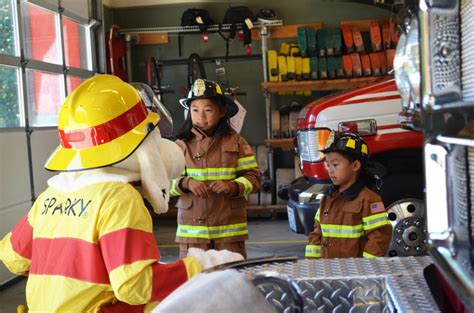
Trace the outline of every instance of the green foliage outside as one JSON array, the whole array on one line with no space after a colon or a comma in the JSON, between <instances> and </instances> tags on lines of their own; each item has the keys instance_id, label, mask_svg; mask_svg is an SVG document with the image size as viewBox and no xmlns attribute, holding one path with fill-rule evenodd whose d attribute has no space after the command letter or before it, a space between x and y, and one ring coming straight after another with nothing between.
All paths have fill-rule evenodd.
<instances>
[{"instance_id":1,"label":"green foliage outside","mask_svg":"<svg viewBox=\"0 0 474 313\"><path fill-rule=\"evenodd\" d=\"M20 127L20 122L18 94L18 84L17 69L3 66L0 65L0 128L11 127ZM14 55L15 51L15 45L13 23L13 18L12 5L10 0L0 0L0 54Z\"/></svg>"}]
</instances>

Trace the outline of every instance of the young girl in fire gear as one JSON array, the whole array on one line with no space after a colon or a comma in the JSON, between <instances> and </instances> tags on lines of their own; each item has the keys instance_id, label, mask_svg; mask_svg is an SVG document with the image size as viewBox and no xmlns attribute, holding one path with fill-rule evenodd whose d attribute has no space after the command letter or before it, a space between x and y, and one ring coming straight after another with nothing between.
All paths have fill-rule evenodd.
<instances>
[{"instance_id":1,"label":"young girl in fire gear","mask_svg":"<svg viewBox=\"0 0 474 313\"><path fill-rule=\"evenodd\" d=\"M180 245L180 257L186 256L190 247L221 250L225 249L239 253L246 257L245 242L248 237L246 209L247 201L245 197L259 189L260 185L260 177L258 167L251 148L246 141L229 126L229 119L237 113L238 107L233 101L225 96L220 86L216 83L208 80L198 79L194 83L186 99L179 100L181 104L189 111L184 125L176 143L181 147L185 156L186 168L182 175L172 182L171 195L180 196L176 206L178 207L178 224L176 240Z\"/></svg>"},{"instance_id":2,"label":"young girl in fire gear","mask_svg":"<svg viewBox=\"0 0 474 313\"><path fill-rule=\"evenodd\" d=\"M331 132L323 152L325 156L325 165L330 177L332 184L326 191L315 216L315 223L314 230L310 234L305 254L306 258L341 258L358 257L371 258L384 256L391 240L392 228L387 216L381 197L367 187L361 174L366 171L374 175L375 162L368 158L369 154L368 147L362 138L355 134L349 133L339 133Z\"/></svg>"}]
</instances>

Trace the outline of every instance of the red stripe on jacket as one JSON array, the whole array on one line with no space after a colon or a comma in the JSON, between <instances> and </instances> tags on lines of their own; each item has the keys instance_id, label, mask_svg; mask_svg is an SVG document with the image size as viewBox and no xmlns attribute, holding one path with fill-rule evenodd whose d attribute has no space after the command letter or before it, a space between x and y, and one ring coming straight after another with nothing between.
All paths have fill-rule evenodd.
<instances>
[{"instance_id":1,"label":"red stripe on jacket","mask_svg":"<svg viewBox=\"0 0 474 313\"><path fill-rule=\"evenodd\" d=\"M98 284L110 284L108 274L98 245L76 238L56 238L52 239L46 238L35 238L33 245L33 261L30 270L30 274L47 275L57 275Z\"/></svg>"},{"instance_id":2,"label":"red stripe on jacket","mask_svg":"<svg viewBox=\"0 0 474 313\"><path fill-rule=\"evenodd\" d=\"M152 265L152 270L153 274L152 281L152 290L150 302L161 301L172 292L182 284L188 280L188 276L185 264L182 260L178 260L175 264L168 264L156 263Z\"/></svg>"},{"instance_id":3,"label":"red stripe on jacket","mask_svg":"<svg viewBox=\"0 0 474 313\"><path fill-rule=\"evenodd\" d=\"M15 226L12 230L12 235L10 239L13 249L16 253L25 258L30 259L32 258L32 243L33 229L28 220L28 214L26 214Z\"/></svg>"},{"instance_id":4,"label":"red stripe on jacket","mask_svg":"<svg viewBox=\"0 0 474 313\"><path fill-rule=\"evenodd\" d=\"M152 233L130 228L125 228L107 234L101 237L99 241L100 247L106 267L109 272L118 267L127 264L131 264L137 261L144 260L159 260L159 253L155 239Z\"/></svg>"}]
</instances>

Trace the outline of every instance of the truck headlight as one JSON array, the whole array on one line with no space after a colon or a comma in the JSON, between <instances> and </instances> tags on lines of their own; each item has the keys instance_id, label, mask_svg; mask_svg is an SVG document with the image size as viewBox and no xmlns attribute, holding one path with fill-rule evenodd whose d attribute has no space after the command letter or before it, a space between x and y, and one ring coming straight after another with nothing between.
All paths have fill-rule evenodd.
<instances>
[{"instance_id":1,"label":"truck headlight","mask_svg":"<svg viewBox=\"0 0 474 313\"><path fill-rule=\"evenodd\" d=\"M395 80L398 88L401 95L403 108L410 111L418 109L421 101L421 78L419 38L419 24L416 15L412 15L404 19L403 24L403 29L397 46L394 60Z\"/></svg>"},{"instance_id":2,"label":"truck headlight","mask_svg":"<svg viewBox=\"0 0 474 313\"><path fill-rule=\"evenodd\" d=\"M421 99L420 94L421 84L420 61L419 36L419 25L417 17L413 15L411 19L409 30L406 38L405 55L405 61L403 65L403 70L407 76L410 88L410 100L412 109L416 109L419 104Z\"/></svg>"},{"instance_id":3,"label":"truck headlight","mask_svg":"<svg viewBox=\"0 0 474 313\"><path fill-rule=\"evenodd\" d=\"M301 161L312 162L318 162L324 160L324 154L320 151L324 149L325 145L330 133L330 130L325 128L321 128L319 129L312 129L300 131L298 133L298 149L300 156Z\"/></svg>"},{"instance_id":4,"label":"truck headlight","mask_svg":"<svg viewBox=\"0 0 474 313\"><path fill-rule=\"evenodd\" d=\"M408 78L404 70L404 65L406 61L406 57L405 50L407 39L407 35L403 32L400 36L397 46L394 59L394 63L395 81L400 93L402 101L402 105L404 108L408 108L410 93L410 86Z\"/></svg>"}]
</instances>

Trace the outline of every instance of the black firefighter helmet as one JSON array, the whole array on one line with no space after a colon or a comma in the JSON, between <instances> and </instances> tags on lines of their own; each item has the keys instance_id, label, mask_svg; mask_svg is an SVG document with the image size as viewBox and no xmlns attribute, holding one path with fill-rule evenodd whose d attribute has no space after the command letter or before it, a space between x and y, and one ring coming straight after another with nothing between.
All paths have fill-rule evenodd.
<instances>
[{"instance_id":1,"label":"black firefighter helmet","mask_svg":"<svg viewBox=\"0 0 474 313\"><path fill-rule=\"evenodd\" d=\"M348 132L337 133L332 130L326 142L325 149L321 151L324 153L336 152L340 152L349 154L361 161L364 171L370 176L379 179L387 174L386 168L380 163L370 158L369 157L369 149L367 144L357 133L346 133Z\"/></svg>"},{"instance_id":2,"label":"black firefighter helmet","mask_svg":"<svg viewBox=\"0 0 474 313\"><path fill-rule=\"evenodd\" d=\"M225 96L222 88L220 85L213 81L205 79L197 79L193 84L186 98L178 100L185 109L189 109L189 106L192 101L198 99L204 99L209 98L220 99L222 104L227 108L227 112L226 116L229 118L233 117L238 112L238 108L235 102L231 99Z\"/></svg>"}]
</instances>

